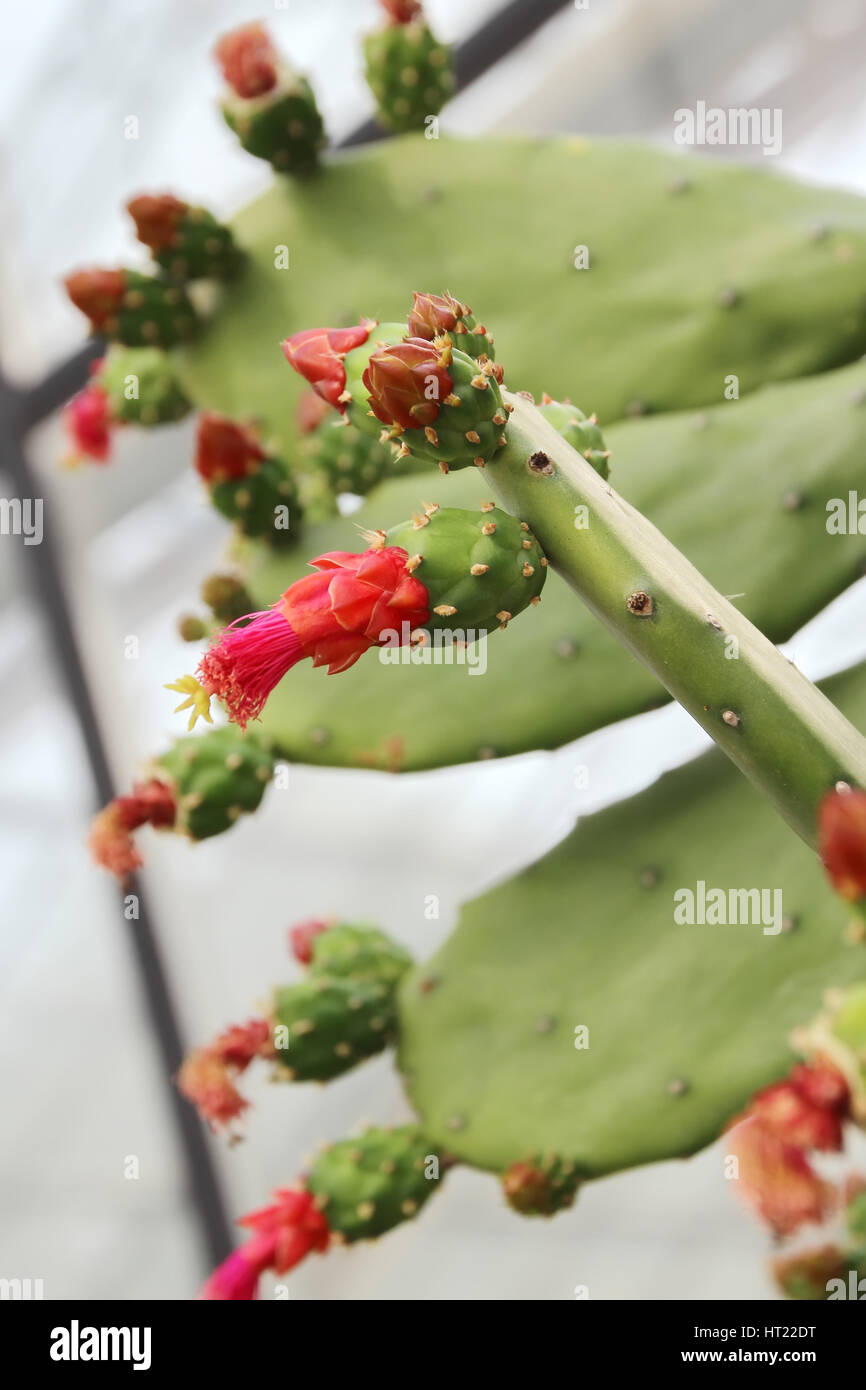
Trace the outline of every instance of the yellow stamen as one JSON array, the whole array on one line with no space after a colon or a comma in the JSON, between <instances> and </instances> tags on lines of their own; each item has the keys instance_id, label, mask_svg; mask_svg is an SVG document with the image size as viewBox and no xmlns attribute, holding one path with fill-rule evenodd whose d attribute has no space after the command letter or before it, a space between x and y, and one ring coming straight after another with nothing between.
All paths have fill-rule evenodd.
<instances>
[{"instance_id":1,"label":"yellow stamen","mask_svg":"<svg viewBox=\"0 0 866 1390\"><path fill-rule=\"evenodd\" d=\"M189 697L176 707L174 713L178 713L191 708L188 729L192 731L199 717L204 719L209 723L214 723L210 710L211 696L200 683L195 676L188 674L183 676L173 683L167 684L164 688Z\"/></svg>"}]
</instances>

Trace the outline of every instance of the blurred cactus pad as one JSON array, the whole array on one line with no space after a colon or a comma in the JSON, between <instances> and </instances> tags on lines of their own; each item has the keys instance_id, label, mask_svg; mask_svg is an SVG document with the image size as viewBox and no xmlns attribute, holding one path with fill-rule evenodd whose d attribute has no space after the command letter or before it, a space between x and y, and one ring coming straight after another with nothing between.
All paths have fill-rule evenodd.
<instances>
[{"instance_id":1,"label":"blurred cactus pad","mask_svg":"<svg viewBox=\"0 0 866 1390\"><path fill-rule=\"evenodd\" d=\"M822 991L862 979L864 950L845 934L849 915L843 903L829 896L819 862L717 749L667 775L635 797L587 818L545 858L466 907L455 932L435 957L405 976L399 991L399 1063L426 1134L462 1162L497 1171L535 1151L559 1154L590 1178L655 1160L686 1156L712 1141L753 1092L782 1074L792 1059L786 1036L820 1008ZM778 885L777 919L751 925L689 925L675 922L675 891L705 885ZM859 728L866 728L866 666L826 683L826 692Z\"/></svg>"},{"instance_id":2,"label":"blurred cactus pad","mask_svg":"<svg viewBox=\"0 0 866 1390\"><path fill-rule=\"evenodd\" d=\"M569 138L461 140L405 136L330 159L315 177L299 183L280 180L231 224L248 261L195 341L174 353L181 381L198 407L258 419L289 461L301 455L295 406L304 383L285 368L279 340L311 323L349 324L373 310L383 318L405 316L414 290L452 288L491 324L509 385L570 400L602 419L615 488L650 518L723 593L738 593L745 614L774 641L784 640L863 571L865 538L827 535L825 501L859 485L866 434L866 368L856 362L866 350L866 202L852 195L808 188L774 174L668 155L643 146ZM488 645L486 678L475 681L461 665L381 667L371 659L333 682L305 668L275 692L263 720L284 754L299 761L411 770L556 745L660 702L668 697L551 575L541 606ZM385 480L351 519L307 527L299 551L277 557L246 551L247 581L257 604L268 605L302 572L306 556L347 545L357 525L388 528L427 498L449 506L473 506L491 495L482 472ZM514 674L532 666L531 694Z\"/></svg>"}]
</instances>

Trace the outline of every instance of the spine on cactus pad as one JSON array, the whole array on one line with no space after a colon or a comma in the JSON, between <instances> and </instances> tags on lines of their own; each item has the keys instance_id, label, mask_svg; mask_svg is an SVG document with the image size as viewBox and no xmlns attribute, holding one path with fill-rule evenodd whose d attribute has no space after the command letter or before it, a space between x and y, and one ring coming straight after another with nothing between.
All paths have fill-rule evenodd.
<instances>
[{"instance_id":1,"label":"spine on cactus pad","mask_svg":"<svg viewBox=\"0 0 866 1390\"><path fill-rule=\"evenodd\" d=\"M133 834L147 824L158 830L171 829L197 841L219 834L230 828L243 813L255 812L274 773L275 757L261 737L241 735L237 729L229 726L212 730L202 737L180 739L154 763L148 779L136 785L130 795L113 799L94 819L89 842L94 861L122 879L139 869L143 862Z\"/></svg>"},{"instance_id":2,"label":"spine on cactus pad","mask_svg":"<svg viewBox=\"0 0 866 1390\"><path fill-rule=\"evenodd\" d=\"M376 100L379 120L388 129L399 132L424 129L429 119L436 116L454 93L455 83L451 48L436 39L425 20L420 3L415 0L381 0L387 19L386 25L365 37L364 50L366 78Z\"/></svg>"},{"instance_id":3,"label":"spine on cactus pad","mask_svg":"<svg viewBox=\"0 0 866 1390\"><path fill-rule=\"evenodd\" d=\"M264 28L253 22L229 33L219 40L214 52L226 82L226 91L221 103L224 118L246 151L269 162L277 172L303 176L314 171L326 142L323 122L311 87L306 78L294 72L277 51Z\"/></svg>"},{"instance_id":4,"label":"spine on cactus pad","mask_svg":"<svg viewBox=\"0 0 866 1390\"><path fill-rule=\"evenodd\" d=\"M128 201L127 209L135 224L137 237L151 252L153 258L171 279L182 282L200 279L226 280L234 277L244 260L229 229L204 208L192 206L170 194L153 195L141 194Z\"/></svg>"},{"instance_id":5,"label":"spine on cactus pad","mask_svg":"<svg viewBox=\"0 0 866 1390\"><path fill-rule=\"evenodd\" d=\"M275 1192L273 1204L240 1219L239 1224L251 1232L246 1242L213 1272L198 1297L210 1300L249 1300L257 1297L261 1276L267 1271L283 1276L310 1253L325 1253L330 1243L347 1243L376 1237L414 1217L427 1201L440 1180L440 1160L416 1125L393 1129L372 1128L353 1138L328 1146L294 1187Z\"/></svg>"},{"instance_id":6,"label":"spine on cactus pad","mask_svg":"<svg viewBox=\"0 0 866 1390\"><path fill-rule=\"evenodd\" d=\"M230 719L242 727L259 716L272 690L294 665L307 657L333 674L347 670L372 646L394 647L452 640L471 641L504 627L523 610L538 603L546 576L546 561L527 524L485 502L478 513L427 504L412 520L387 532L370 533L370 549L360 554L333 551L310 562L316 573L295 581L271 609L247 615L243 625L231 623L205 654L196 672L167 687L189 697L178 709L191 708L190 726L199 714L207 717L212 696L222 703Z\"/></svg>"},{"instance_id":7,"label":"spine on cactus pad","mask_svg":"<svg viewBox=\"0 0 866 1390\"><path fill-rule=\"evenodd\" d=\"M196 313L183 287L173 282L128 269L85 269L72 273L64 282L70 301L89 319L93 332L129 347L172 347L191 338L198 327Z\"/></svg>"}]
</instances>

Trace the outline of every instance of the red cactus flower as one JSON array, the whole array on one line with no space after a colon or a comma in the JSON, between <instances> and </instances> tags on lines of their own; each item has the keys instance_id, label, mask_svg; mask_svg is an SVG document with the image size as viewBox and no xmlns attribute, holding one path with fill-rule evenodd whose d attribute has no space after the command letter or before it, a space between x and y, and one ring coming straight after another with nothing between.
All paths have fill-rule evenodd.
<instances>
[{"instance_id":1,"label":"red cactus flower","mask_svg":"<svg viewBox=\"0 0 866 1390\"><path fill-rule=\"evenodd\" d=\"M297 960L304 965L309 965L313 955L313 943L316 937L329 928L333 920L315 919L309 919L293 925L289 930L289 943L291 951Z\"/></svg>"},{"instance_id":2,"label":"red cactus flower","mask_svg":"<svg viewBox=\"0 0 866 1390\"><path fill-rule=\"evenodd\" d=\"M112 424L108 395L98 384L91 383L74 397L64 409L62 421L73 447L68 459L71 464L87 458L99 463L106 463L110 457Z\"/></svg>"},{"instance_id":3,"label":"red cactus flower","mask_svg":"<svg viewBox=\"0 0 866 1390\"><path fill-rule=\"evenodd\" d=\"M250 1240L219 1266L210 1277L199 1294L201 1300L251 1300L257 1297L259 1277L267 1268L278 1274L285 1274L313 1251L322 1253L327 1249L331 1234L326 1220L309 1192L302 1189L281 1189L274 1193L274 1204L241 1218L238 1224L251 1229L254 1233Z\"/></svg>"},{"instance_id":4,"label":"red cactus flower","mask_svg":"<svg viewBox=\"0 0 866 1390\"><path fill-rule=\"evenodd\" d=\"M247 99L258 97L272 90L277 85L279 57L267 32L260 23L250 23L230 32L220 38L215 48L214 53L227 83L239 97Z\"/></svg>"},{"instance_id":5,"label":"red cactus flower","mask_svg":"<svg viewBox=\"0 0 866 1390\"><path fill-rule=\"evenodd\" d=\"M156 779L134 786L132 795L113 799L95 818L91 827L89 846L95 862L122 879L142 866L143 862L135 846L132 832L147 823L157 828L167 828L174 824L177 810L175 794L171 786Z\"/></svg>"},{"instance_id":6,"label":"red cactus flower","mask_svg":"<svg viewBox=\"0 0 866 1390\"><path fill-rule=\"evenodd\" d=\"M303 434L311 434L315 432L330 412L328 403L318 394L314 390L304 391L298 402L296 416L299 429Z\"/></svg>"},{"instance_id":7,"label":"red cactus flower","mask_svg":"<svg viewBox=\"0 0 866 1390\"><path fill-rule=\"evenodd\" d=\"M99 331L105 327L108 321L118 313L126 288L126 278L124 270L92 269L75 272L66 277L64 284L71 302L89 319L94 330Z\"/></svg>"},{"instance_id":8,"label":"red cactus flower","mask_svg":"<svg viewBox=\"0 0 866 1390\"><path fill-rule=\"evenodd\" d=\"M822 861L835 889L844 899L853 902L866 897L866 791L853 790L835 790L824 797L820 805L818 816L820 850Z\"/></svg>"},{"instance_id":9,"label":"red cactus flower","mask_svg":"<svg viewBox=\"0 0 866 1390\"><path fill-rule=\"evenodd\" d=\"M420 17L422 10L420 0L380 0L381 5L392 22L396 24L406 24Z\"/></svg>"},{"instance_id":10,"label":"red cactus flower","mask_svg":"<svg viewBox=\"0 0 866 1390\"><path fill-rule=\"evenodd\" d=\"M200 415L198 424L195 463L196 470L208 483L215 484L244 477L255 472L266 456L251 428L242 425L221 414L211 412Z\"/></svg>"},{"instance_id":11,"label":"red cactus flower","mask_svg":"<svg viewBox=\"0 0 866 1390\"><path fill-rule=\"evenodd\" d=\"M131 199L127 204L127 209L135 224L138 239L154 252L160 252L176 244L179 228L189 213L189 205L170 194L150 195L144 194Z\"/></svg>"},{"instance_id":12,"label":"red cactus flower","mask_svg":"<svg viewBox=\"0 0 866 1390\"><path fill-rule=\"evenodd\" d=\"M806 1221L821 1221L838 1199L834 1188L817 1175L806 1157L809 1151L838 1151L842 1147L843 1123L850 1110L850 1088L842 1075L835 1067L820 1061L813 1064L795 1066L787 1080L771 1085L755 1094L745 1112L731 1123L730 1133L734 1152L739 1159L740 1192L779 1236L790 1234Z\"/></svg>"},{"instance_id":13,"label":"red cactus flower","mask_svg":"<svg viewBox=\"0 0 866 1390\"><path fill-rule=\"evenodd\" d=\"M459 321L471 313L470 309L449 294L439 295L415 292L412 310L408 320L409 335L431 341L439 335L454 331Z\"/></svg>"},{"instance_id":14,"label":"red cactus flower","mask_svg":"<svg viewBox=\"0 0 866 1390\"><path fill-rule=\"evenodd\" d=\"M305 378L323 400L338 409L343 410L346 402L340 400L346 388L346 373L343 365L346 354L365 343L376 326L376 320L362 320L359 325L347 328L324 328L305 330L289 337L281 345L282 351L290 365Z\"/></svg>"},{"instance_id":15,"label":"red cactus flower","mask_svg":"<svg viewBox=\"0 0 866 1390\"><path fill-rule=\"evenodd\" d=\"M266 1019L252 1019L247 1024L230 1026L211 1043L192 1052L182 1064L177 1079L180 1092L195 1105L202 1118L215 1130L226 1126L241 1115L248 1105L235 1086L234 1081L256 1057L269 1057L273 1055L273 1044L270 1025Z\"/></svg>"},{"instance_id":16,"label":"red cactus flower","mask_svg":"<svg viewBox=\"0 0 866 1390\"><path fill-rule=\"evenodd\" d=\"M213 694L223 702L231 719L242 727L259 716L273 688L298 661L310 656L315 666L327 665L331 675L348 669L369 648L378 643L386 632L404 633L424 624L429 617L427 589L406 570L408 554L399 547L376 546L361 554L330 552L310 562L318 572L296 581L271 609L249 615L243 627L231 623L202 659L197 673L205 701Z\"/></svg>"},{"instance_id":17,"label":"red cactus flower","mask_svg":"<svg viewBox=\"0 0 866 1390\"><path fill-rule=\"evenodd\" d=\"M756 1115L750 1115L735 1126L730 1133L731 1148L739 1161L738 1188L744 1198L778 1236L790 1235L806 1222L821 1222L834 1206L835 1189L815 1172L801 1148L785 1141Z\"/></svg>"},{"instance_id":18,"label":"red cactus flower","mask_svg":"<svg viewBox=\"0 0 866 1390\"><path fill-rule=\"evenodd\" d=\"M448 371L452 356L450 344L437 348L422 338L410 338L398 344L381 348L372 354L362 379L368 392L370 408L378 419L387 425L395 425L402 429L417 429L432 425L438 416L441 402L453 392L453 380Z\"/></svg>"}]
</instances>

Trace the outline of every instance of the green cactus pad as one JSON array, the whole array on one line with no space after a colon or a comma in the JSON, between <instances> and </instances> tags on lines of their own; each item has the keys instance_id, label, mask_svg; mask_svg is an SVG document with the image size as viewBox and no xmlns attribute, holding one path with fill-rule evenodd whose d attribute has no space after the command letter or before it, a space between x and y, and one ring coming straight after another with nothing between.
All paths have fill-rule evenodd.
<instances>
[{"instance_id":1,"label":"green cactus pad","mask_svg":"<svg viewBox=\"0 0 866 1390\"><path fill-rule=\"evenodd\" d=\"M394 449L367 432L362 432L349 422L329 419L304 442L302 460L306 468L324 474L334 495L348 493L365 496L388 474L397 471L393 461Z\"/></svg>"},{"instance_id":2,"label":"green cactus pad","mask_svg":"<svg viewBox=\"0 0 866 1390\"><path fill-rule=\"evenodd\" d=\"M395 1022L394 989L375 979L336 977L317 974L304 981L278 990L275 995L271 1015L274 1027L287 1029L288 1047L281 1046L278 1033L276 1055L283 1074L295 1081L325 1081L340 1075L362 1061L382 1051L393 1038Z\"/></svg>"},{"instance_id":3,"label":"green cactus pad","mask_svg":"<svg viewBox=\"0 0 866 1390\"><path fill-rule=\"evenodd\" d=\"M370 1129L357 1137L331 1145L317 1160L306 1181L307 1186L315 1195L332 1230L341 1234L348 1242L376 1237L415 1215L438 1186L438 1165L429 1163L438 1156L419 1129L413 1125L396 1129ZM426 1176L435 1169L436 1175Z\"/></svg>"},{"instance_id":4,"label":"green cactus pad","mask_svg":"<svg viewBox=\"0 0 866 1390\"><path fill-rule=\"evenodd\" d=\"M711 1142L754 1092L791 1067L790 1032L813 1016L825 990L863 979L865 955L845 935L848 913L826 883L820 864L718 751L666 775L646 792L588 818L544 860L467 907L454 934L434 959L407 975L399 990L400 1061L415 1110L429 1135L471 1165L501 1171L523 1153L560 1153L592 1177L648 1162L687 1155ZM676 890L708 887L781 889L780 932L766 935L761 925L679 925L674 918ZM866 666L827 683L827 694L861 727L866 726Z\"/></svg>"},{"instance_id":5,"label":"green cactus pad","mask_svg":"<svg viewBox=\"0 0 866 1390\"><path fill-rule=\"evenodd\" d=\"M320 154L327 142L322 121L311 85L302 75L290 74L284 80L280 88L255 98L245 99L231 93L222 104L223 117L248 153L268 161L277 172L301 176L310 174L317 166Z\"/></svg>"},{"instance_id":6,"label":"green cactus pad","mask_svg":"<svg viewBox=\"0 0 866 1390\"><path fill-rule=\"evenodd\" d=\"M283 456L292 460L297 434L294 405L306 385L287 366L277 345L286 335L321 324L348 324L367 314L404 319L414 291L449 290L467 302L493 332L510 388L575 398L586 412L597 411L603 427L634 409L658 412L725 403L726 377L737 375L741 399L767 381L799 377L855 360L866 351L866 200L717 160L669 155L645 145L569 138L464 140L407 136L338 156L300 186L280 181L231 223L249 258L240 276L227 287L215 322L184 355L184 386L200 408L218 410L234 418L258 417L279 435ZM577 242L589 246L590 269L574 269ZM290 247L291 268L275 269L274 247ZM740 292L733 306L723 292L732 286Z\"/></svg>"},{"instance_id":7,"label":"green cactus pad","mask_svg":"<svg viewBox=\"0 0 866 1390\"><path fill-rule=\"evenodd\" d=\"M406 24L393 24L368 35L363 42L367 81L376 99L379 119L388 129L401 132L423 129L428 116L436 116L453 94L455 85L450 48L436 39L424 22L411 22Z\"/></svg>"},{"instance_id":8,"label":"green cactus pad","mask_svg":"<svg viewBox=\"0 0 866 1390\"><path fill-rule=\"evenodd\" d=\"M569 403L553 401L543 401L538 410L570 444L577 451L581 454L605 480L609 475L609 454L600 429L594 419L587 419L584 413Z\"/></svg>"},{"instance_id":9,"label":"green cactus pad","mask_svg":"<svg viewBox=\"0 0 866 1390\"><path fill-rule=\"evenodd\" d=\"M172 246L151 253L155 260L171 278L181 282L206 278L222 280L229 279L238 272L244 257L235 242L231 230L220 222L205 208L191 206L177 229Z\"/></svg>"},{"instance_id":10,"label":"green cactus pad","mask_svg":"<svg viewBox=\"0 0 866 1390\"><path fill-rule=\"evenodd\" d=\"M539 547L527 526L508 513L489 504L475 511L453 508L430 508L416 515L416 519L387 531L387 545L403 547L409 555L414 574L428 589L431 615L426 626L430 631L462 629L482 633L504 626L537 599L545 583L547 567Z\"/></svg>"},{"instance_id":11,"label":"green cactus pad","mask_svg":"<svg viewBox=\"0 0 866 1390\"><path fill-rule=\"evenodd\" d=\"M723 594L743 594L737 605L773 640L784 641L859 575L866 560L866 536L827 534L826 501L862 487L866 405L857 404L866 385L862 364L849 368L763 391L708 411L626 422L606 432L615 459L617 488L658 526ZM559 744L665 701L666 693L589 614L556 574L551 573L538 609L488 646L485 678L473 680L459 665L387 666L369 657L336 679L299 665L270 697L262 723L288 757L332 765L369 765L410 770L475 759L483 748L502 755ZM388 481L351 520L372 529L400 524L426 498L471 509L490 496L483 472L470 469L447 476ZM256 609L270 605L305 569L304 560L325 551L355 546L342 522L311 528L295 557L267 563L260 557L247 577ZM533 699L513 674L522 668L533 670Z\"/></svg>"},{"instance_id":12,"label":"green cactus pad","mask_svg":"<svg viewBox=\"0 0 866 1390\"><path fill-rule=\"evenodd\" d=\"M125 270L126 288L121 306L116 316L105 324L105 334L111 340L131 348L144 347L170 348L191 338L198 327L194 309L182 287L166 280L141 274L132 270Z\"/></svg>"},{"instance_id":13,"label":"green cactus pad","mask_svg":"<svg viewBox=\"0 0 866 1390\"><path fill-rule=\"evenodd\" d=\"M269 457L261 461L252 472L239 479L233 479L210 486L209 490L214 505L221 514L234 521L244 535L265 541L272 549L294 545L300 529L301 511L297 485L291 473L281 459Z\"/></svg>"},{"instance_id":14,"label":"green cactus pad","mask_svg":"<svg viewBox=\"0 0 866 1390\"><path fill-rule=\"evenodd\" d=\"M337 977L355 979L370 979L390 987L396 984L412 963L412 958L400 945L382 931L370 926L341 923L331 926L313 938L312 949L311 971Z\"/></svg>"},{"instance_id":15,"label":"green cactus pad","mask_svg":"<svg viewBox=\"0 0 866 1390\"><path fill-rule=\"evenodd\" d=\"M273 774L274 758L263 739L255 735L244 735L233 725L208 730L204 735L178 739L171 749L155 762L155 776L168 776L175 786L178 802L178 812L175 828L196 841L224 832L244 813L256 811Z\"/></svg>"},{"instance_id":16,"label":"green cactus pad","mask_svg":"<svg viewBox=\"0 0 866 1390\"><path fill-rule=\"evenodd\" d=\"M111 415L114 420L148 427L181 420L192 408L176 377L170 358L157 347L127 348L111 346L93 379L108 394Z\"/></svg>"}]
</instances>

